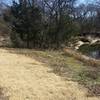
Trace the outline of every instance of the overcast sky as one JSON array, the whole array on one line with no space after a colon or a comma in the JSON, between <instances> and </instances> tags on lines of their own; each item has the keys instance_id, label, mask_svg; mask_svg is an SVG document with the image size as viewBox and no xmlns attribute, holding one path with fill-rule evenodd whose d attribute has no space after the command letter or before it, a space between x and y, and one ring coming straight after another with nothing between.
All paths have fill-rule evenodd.
<instances>
[{"instance_id":1,"label":"overcast sky","mask_svg":"<svg viewBox=\"0 0 100 100\"><path fill-rule=\"evenodd\" d=\"M98 1L96 0L78 0L79 5L81 3L87 3L95 1ZM12 0L1 0L5 3L6 1L7 4L11 4Z\"/></svg>"},{"instance_id":2,"label":"overcast sky","mask_svg":"<svg viewBox=\"0 0 100 100\"><path fill-rule=\"evenodd\" d=\"M99 1L97 0L78 0L78 3L87 3L85 4L89 3Z\"/></svg>"}]
</instances>

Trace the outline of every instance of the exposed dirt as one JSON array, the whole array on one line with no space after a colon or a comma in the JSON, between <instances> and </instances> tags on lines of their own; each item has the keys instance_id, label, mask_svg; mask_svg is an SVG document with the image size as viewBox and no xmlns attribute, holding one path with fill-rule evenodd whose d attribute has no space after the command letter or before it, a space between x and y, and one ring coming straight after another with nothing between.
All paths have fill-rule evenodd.
<instances>
[{"instance_id":1,"label":"exposed dirt","mask_svg":"<svg viewBox=\"0 0 100 100\"><path fill-rule=\"evenodd\" d=\"M49 73L51 72L49 67L44 66L45 63L41 63L32 58L26 57L24 55L20 55L9 53L10 52L4 49L0 49L0 86L6 88L6 92L5 92L8 97L9 95L9 99L12 100L100 100L100 98L98 97L87 97L86 95L88 91L77 83L78 82L74 82L66 80L66 81L59 76L53 73ZM1 98L0 100L2 100Z\"/></svg>"}]
</instances>

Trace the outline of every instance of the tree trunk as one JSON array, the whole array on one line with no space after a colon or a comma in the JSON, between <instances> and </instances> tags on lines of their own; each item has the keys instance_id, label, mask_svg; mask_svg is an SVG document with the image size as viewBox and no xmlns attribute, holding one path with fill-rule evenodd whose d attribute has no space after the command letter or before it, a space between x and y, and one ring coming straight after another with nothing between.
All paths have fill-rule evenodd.
<instances>
[{"instance_id":1,"label":"tree trunk","mask_svg":"<svg viewBox=\"0 0 100 100\"><path fill-rule=\"evenodd\" d=\"M29 34L27 34L27 48L30 48L30 45Z\"/></svg>"}]
</instances>

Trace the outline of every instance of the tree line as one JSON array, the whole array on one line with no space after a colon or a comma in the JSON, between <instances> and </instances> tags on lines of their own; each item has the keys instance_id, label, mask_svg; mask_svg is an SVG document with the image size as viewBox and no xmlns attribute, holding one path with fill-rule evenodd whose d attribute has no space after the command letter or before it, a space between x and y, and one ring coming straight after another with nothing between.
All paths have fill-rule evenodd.
<instances>
[{"instance_id":1,"label":"tree line","mask_svg":"<svg viewBox=\"0 0 100 100\"><path fill-rule=\"evenodd\" d=\"M77 5L77 0L17 0L19 1L14 0L11 2L13 2L11 6L7 7L5 11L2 13L5 21L8 22L11 27L12 32L11 32L10 36L13 43L15 47L19 47L36 48L45 48L43 49L50 48L60 48L62 44L63 45L66 45L69 40L74 37L82 33L83 32L99 32L100 28L100 4L99 2L87 4L88 5L84 4Z\"/></svg>"}]
</instances>

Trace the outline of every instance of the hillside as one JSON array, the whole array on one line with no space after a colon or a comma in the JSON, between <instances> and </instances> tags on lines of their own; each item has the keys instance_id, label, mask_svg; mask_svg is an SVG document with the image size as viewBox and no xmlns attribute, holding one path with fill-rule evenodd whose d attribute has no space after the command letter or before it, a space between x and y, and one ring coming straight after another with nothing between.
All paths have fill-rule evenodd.
<instances>
[{"instance_id":1,"label":"hillside","mask_svg":"<svg viewBox=\"0 0 100 100\"><path fill-rule=\"evenodd\" d=\"M0 64L0 85L3 89L4 96L1 95L1 100L100 100L100 99L98 96L98 95L100 92L95 89L90 92L87 88L80 84L81 82L85 82L85 83L90 86L94 85L92 84L94 80L98 82L99 82L98 76L94 77L96 78L95 80L93 76L89 76L85 71L92 71L89 69L91 68L93 72L93 70L94 68L87 66L86 66L82 63L79 61L74 59L74 58L67 55L63 55L64 53L60 51L42 51L23 49L15 49L1 48L0 51ZM84 70L84 73L81 72L83 72Z\"/></svg>"}]
</instances>

